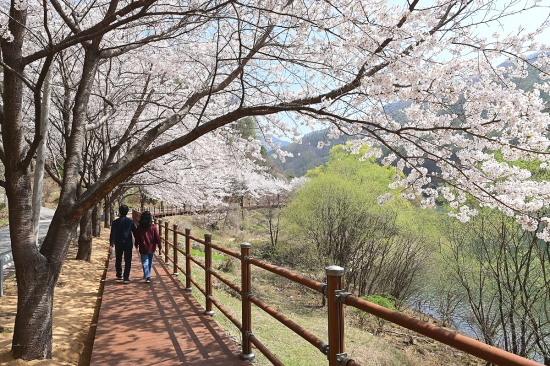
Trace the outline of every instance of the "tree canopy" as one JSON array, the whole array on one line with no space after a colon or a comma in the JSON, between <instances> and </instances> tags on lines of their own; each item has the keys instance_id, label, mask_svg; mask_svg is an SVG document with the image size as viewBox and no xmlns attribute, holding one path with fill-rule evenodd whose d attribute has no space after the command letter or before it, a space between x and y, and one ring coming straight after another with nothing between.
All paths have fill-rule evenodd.
<instances>
[{"instance_id":1,"label":"tree canopy","mask_svg":"<svg viewBox=\"0 0 550 366\"><path fill-rule=\"evenodd\" d=\"M285 216L296 225L296 233L302 240L315 246L317 259L324 265L336 264L346 268L346 282L351 289L361 295L369 294L389 294L396 298L404 300L414 291L417 278L423 267L423 262L435 245L431 240L431 226L435 224L437 215L431 210L424 211L397 192L387 193L387 187L393 180L396 173L395 167L381 167L372 158L362 162L340 145L331 149L330 159L325 165L309 171L307 175L309 179L297 192L285 210ZM362 153L369 149L363 146Z\"/></svg>"}]
</instances>

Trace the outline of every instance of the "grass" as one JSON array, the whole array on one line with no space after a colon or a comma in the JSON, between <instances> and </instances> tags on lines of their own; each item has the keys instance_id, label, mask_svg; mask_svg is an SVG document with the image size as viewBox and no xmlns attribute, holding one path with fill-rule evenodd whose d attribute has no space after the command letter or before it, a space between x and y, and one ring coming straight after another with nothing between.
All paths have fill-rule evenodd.
<instances>
[{"instance_id":1,"label":"grass","mask_svg":"<svg viewBox=\"0 0 550 366\"><path fill-rule=\"evenodd\" d=\"M361 314L360 310L345 308L345 352L362 366L391 366L480 365L484 363L472 357L462 354L436 342L389 323L382 321L371 315ZM327 343L328 342L326 308L321 306L321 295L291 281L254 266L252 272L252 293L265 303ZM329 365L326 356L320 351L256 306L252 304L252 333L261 342L287 366L308 366ZM234 229L216 231L212 237L213 243L238 252L242 241L253 242L253 255L261 251L262 245L267 245L267 241L256 232L250 233ZM241 297L218 280L213 278L214 297L227 308L236 319L241 319ZM240 262L234 258L221 255L213 251L213 267L225 277L240 287ZM238 344L242 341L239 329L215 307L216 321L229 336L237 340ZM196 223L189 217L171 217L170 221L178 224L181 232L186 227L193 227L192 236L199 238L209 232L202 229L195 229ZM204 288L204 271L196 265L192 264L192 277ZM257 349L253 348L256 357L255 366L272 365ZM195 244L192 255L204 257L203 245ZM204 308L205 299L201 292L195 289L192 294ZM179 277L185 283L185 277L181 272Z\"/></svg>"},{"instance_id":2,"label":"grass","mask_svg":"<svg viewBox=\"0 0 550 366\"><path fill-rule=\"evenodd\" d=\"M283 278L258 268L253 268L253 293L264 302L326 342L327 334L326 307L321 307L321 298L319 294ZM253 304L252 309L252 328L254 336L259 340L286 365L295 366L315 366L327 364L326 356L312 345ZM397 349L391 347L383 340L355 327L349 321L346 325L346 333L349 341L346 348L354 358L363 365L377 365L400 366L410 364L405 354ZM228 309L235 318L241 319L241 297L214 278L214 297ZM241 343L242 339L239 329L217 309L215 309L215 320L227 334ZM234 283L240 284L240 263L234 258L234 265L223 275ZM193 263L192 270L193 277L204 289L204 271ZM256 358L254 364L261 366L272 365L259 351L254 348ZM225 255L220 258L213 258L213 266L218 270L226 265ZM202 293L195 289L194 296L204 308L205 299ZM179 279L185 283L185 276L180 273ZM377 355L373 361L372 355Z\"/></svg>"},{"instance_id":3,"label":"grass","mask_svg":"<svg viewBox=\"0 0 550 366\"><path fill-rule=\"evenodd\" d=\"M326 357L307 342L303 340L267 314L253 305L252 318L253 330L254 336L267 346L285 365L321 365L326 362ZM227 307L236 318L240 320L240 314L241 302L240 297L236 297L224 291L216 290L214 296ZM240 331L233 324L217 310L215 319L229 335L234 337L242 342ZM293 320L301 323L301 325L307 327L305 323L320 325L313 313L307 318L298 319L297 314L284 314ZM271 363L260 353L256 351L255 354L256 358L255 365L270 365ZM205 305L205 300L203 294L197 291L194 295L203 307ZM235 283L239 283L235 274L225 273L224 275ZM204 283L204 278L195 276L194 277L203 287ZM214 287L220 289L221 284L217 282ZM274 306L279 310L284 310L279 306ZM261 292L256 289L255 293ZM291 343L292 347L288 348Z\"/></svg>"}]
</instances>

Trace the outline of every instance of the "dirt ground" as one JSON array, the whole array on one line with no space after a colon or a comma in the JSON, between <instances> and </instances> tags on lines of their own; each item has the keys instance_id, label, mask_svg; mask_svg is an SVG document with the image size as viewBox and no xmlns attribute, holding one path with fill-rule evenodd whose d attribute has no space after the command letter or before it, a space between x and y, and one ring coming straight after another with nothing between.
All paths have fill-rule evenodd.
<instances>
[{"instance_id":1,"label":"dirt ground","mask_svg":"<svg viewBox=\"0 0 550 366\"><path fill-rule=\"evenodd\" d=\"M4 296L0 298L0 365L18 366L23 365L88 365L94 337L94 314L98 300L100 285L108 256L108 231L103 230L102 237L93 241L92 259L89 263L73 259L76 255L76 247L72 247L63 266L61 275L55 288L53 322L53 356L52 360L32 361L13 360L11 353L11 346L17 301L17 290L15 278L11 277L5 282Z\"/></svg>"}]
</instances>

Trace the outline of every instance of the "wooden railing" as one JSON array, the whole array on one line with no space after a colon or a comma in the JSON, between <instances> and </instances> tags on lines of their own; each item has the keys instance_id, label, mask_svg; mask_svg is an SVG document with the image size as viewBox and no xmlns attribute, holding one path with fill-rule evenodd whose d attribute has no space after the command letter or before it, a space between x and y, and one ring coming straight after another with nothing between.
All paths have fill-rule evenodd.
<instances>
[{"instance_id":1,"label":"wooden railing","mask_svg":"<svg viewBox=\"0 0 550 366\"><path fill-rule=\"evenodd\" d=\"M193 212L193 208L190 206L183 205L185 206L168 205L170 206L152 207L147 207L142 210L150 211L153 217L164 217L169 216L189 214ZM133 211L138 213L140 212L135 210Z\"/></svg>"},{"instance_id":2,"label":"wooden railing","mask_svg":"<svg viewBox=\"0 0 550 366\"><path fill-rule=\"evenodd\" d=\"M188 205L180 206L172 205L167 206L157 207L144 207L144 210L150 211L153 217L164 217L178 215L190 214L199 213L222 212L226 210L226 207L215 208L209 207L195 207ZM266 209L278 207L282 207L282 204L278 203L269 204L265 203L260 203L250 204L250 203L239 207L247 210Z\"/></svg>"},{"instance_id":3,"label":"wooden railing","mask_svg":"<svg viewBox=\"0 0 550 366\"><path fill-rule=\"evenodd\" d=\"M205 297L205 314L213 315L213 305L232 322L240 331L242 335L241 358L253 361L252 345L258 350L274 365L285 365L253 334L251 305L255 305L277 320L327 356L329 366L356 366L360 365L345 353L344 304L371 314L497 365L510 366L536 366L541 364L505 351L476 340L364 300L345 291L343 280L344 269L337 266L330 266L325 268L328 283L322 283L289 270L252 258L250 244L246 243L241 244L241 253L213 244L211 234L205 234L202 240L191 235L191 229L187 228L182 233L176 224L170 225L168 221L163 221L158 211L155 221L159 227L162 241L164 245L164 261L172 264L174 274L181 272L185 275L185 289L191 292L193 284ZM252 266L258 267L302 285L326 296L327 300L328 343L327 343L274 309L254 295L252 291ZM225 306L213 297L212 282L213 276L241 295L241 319L236 319ZM241 261L241 281L239 285L232 282L212 267L212 257L213 249ZM204 246L205 258L203 262L191 254L193 242ZM204 270L204 288L193 277L193 263ZM133 210L133 218L138 222L140 213ZM184 269L179 262L180 254L185 261ZM184 248L180 248L180 237L184 238Z\"/></svg>"}]
</instances>

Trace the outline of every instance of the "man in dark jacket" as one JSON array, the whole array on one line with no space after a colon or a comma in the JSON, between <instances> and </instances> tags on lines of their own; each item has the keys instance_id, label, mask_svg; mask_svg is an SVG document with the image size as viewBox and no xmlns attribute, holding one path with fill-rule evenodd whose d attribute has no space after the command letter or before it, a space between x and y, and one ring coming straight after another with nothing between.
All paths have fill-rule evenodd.
<instances>
[{"instance_id":1,"label":"man in dark jacket","mask_svg":"<svg viewBox=\"0 0 550 366\"><path fill-rule=\"evenodd\" d=\"M132 235L136 228L134 221L126 216L129 210L128 206L123 204L119 208L119 218L114 220L111 226L110 239L110 243L111 251L114 246L115 248L115 266L117 279L123 279L125 284L131 283L129 277L130 273L132 256L132 250L133 242ZM124 274L122 271L122 257L124 253Z\"/></svg>"}]
</instances>

